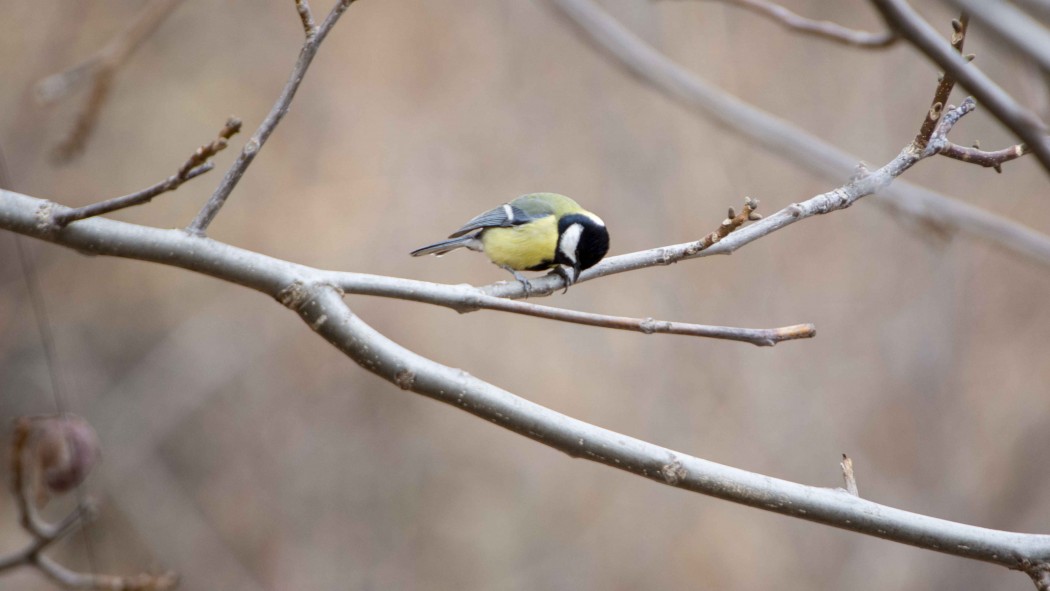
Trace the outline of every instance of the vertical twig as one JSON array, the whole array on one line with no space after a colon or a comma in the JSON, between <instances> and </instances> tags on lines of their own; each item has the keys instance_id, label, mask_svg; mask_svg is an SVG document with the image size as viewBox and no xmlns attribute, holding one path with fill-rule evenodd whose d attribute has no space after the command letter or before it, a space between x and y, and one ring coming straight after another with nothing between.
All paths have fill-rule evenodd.
<instances>
[{"instance_id":1,"label":"vertical twig","mask_svg":"<svg viewBox=\"0 0 1050 591\"><path fill-rule=\"evenodd\" d=\"M942 73L929 109L918 134L915 139L916 148L921 150L925 148L939 121L956 82L955 77L947 71ZM961 54L962 52L969 21L969 15L964 12L959 19L952 21L953 33L951 39L951 44L955 51Z\"/></svg>"},{"instance_id":2,"label":"vertical twig","mask_svg":"<svg viewBox=\"0 0 1050 591\"><path fill-rule=\"evenodd\" d=\"M224 176L216 190L186 230L197 235L203 235L261 148L288 111L290 105L319 47L340 17L355 0L339 0L312 37L308 34L290 77L273 107L259 127L245 145L236 160ZM297 5L301 17L306 3L298 0Z\"/></svg>"}]
</instances>

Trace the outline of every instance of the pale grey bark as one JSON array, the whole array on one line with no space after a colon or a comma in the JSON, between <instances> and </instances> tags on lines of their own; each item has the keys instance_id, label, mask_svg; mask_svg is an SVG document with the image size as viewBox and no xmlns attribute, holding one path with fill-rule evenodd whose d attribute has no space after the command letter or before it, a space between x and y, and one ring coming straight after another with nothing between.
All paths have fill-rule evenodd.
<instances>
[{"instance_id":1,"label":"pale grey bark","mask_svg":"<svg viewBox=\"0 0 1050 591\"><path fill-rule=\"evenodd\" d=\"M467 286L445 286L394 278L320 270L263 255L179 230L162 230L100 218L85 219L58 231L49 221L57 204L3 190L0 194L0 227L90 253L131 258L185 268L266 293L300 315L312 329L367 370L400 387L444 402L577 458L594 461L665 484L738 503L910 545L1026 571L1037 579L1050 562L1050 536L991 530L899 510L859 498L844 490L807 486L717 464L592 425L550 410L474 377L462 370L444 366L401 347L363 322L344 302L344 291L424 301L447 298L457 292L465 309L475 306L479 291ZM946 117L923 154L907 149L882 168L863 175L843 187L786 208L772 216L736 231L701 253L727 253L799 220L843 208L885 185L923 158L934 154L953 123L975 106L969 101ZM676 255L688 255L693 243L627 255L606 272L656 264Z\"/></svg>"}]
</instances>

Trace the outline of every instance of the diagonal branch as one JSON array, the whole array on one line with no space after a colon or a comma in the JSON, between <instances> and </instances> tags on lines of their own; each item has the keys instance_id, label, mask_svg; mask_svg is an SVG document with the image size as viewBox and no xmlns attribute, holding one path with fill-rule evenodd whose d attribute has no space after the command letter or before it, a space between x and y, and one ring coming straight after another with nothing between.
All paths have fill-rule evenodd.
<instances>
[{"instance_id":1,"label":"diagonal branch","mask_svg":"<svg viewBox=\"0 0 1050 591\"><path fill-rule=\"evenodd\" d=\"M1047 126L1033 112L1021 105L986 75L955 52L919 14L904 0L871 0L880 11L888 25L898 31L900 35L943 69L946 75L952 76L999 120L1005 126L1024 142L1039 161L1046 172L1050 175L1050 139L1047 134Z\"/></svg>"},{"instance_id":2,"label":"diagonal branch","mask_svg":"<svg viewBox=\"0 0 1050 591\"><path fill-rule=\"evenodd\" d=\"M854 173L859 158L844 152L789 123L742 101L689 72L641 40L590 0L547 0L563 15L601 49L638 78L701 115L750 140L768 151L818 175L838 182ZM1050 266L1050 238L1018 223L920 187L899 180L880 191L875 203L936 228L960 231L972 237L986 240L1008 251ZM685 248L693 243L607 258L580 276L580 281L633 269L670 263L675 248ZM564 287L562 281L555 277L543 277L532 281L532 296L548 295ZM488 294L521 299L525 294L520 285L500 282L483 288ZM694 256L722 253L718 250L700 250ZM753 231L770 220L766 219L749 228Z\"/></svg>"},{"instance_id":3,"label":"diagonal branch","mask_svg":"<svg viewBox=\"0 0 1050 591\"><path fill-rule=\"evenodd\" d=\"M952 522L904 511L862 499L841 490L808 486L729 467L678 452L571 418L519 397L459 370L444 366L401 347L363 322L346 306L337 290L322 284L303 286L300 298L287 302L317 333L362 366L397 386L451 405L576 458L596 462L664 484L772 512L953 555L989 562L1028 572L1050 562L1050 536L999 531Z\"/></svg>"},{"instance_id":4,"label":"diagonal branch","mask_svg":"<svg viewBox=\"0 0 1050 591\"><path fill-rule=\"evenodd\" d=\"M47 77L36 84L35 95L42 104L52 104L63 99L85 83L90 83L91 88L89 95L70 132L57 148L55 153L60 160L67 160L76 155L81 151L94 128L111 89L113 79L118 69L127 59L166 19L183 0L150 0L133 18L128 28L114 37L100 50L84 62L67 70Z\"/></svg>"},{"instance_id":5,"label":"diagonal branch","mask_svg":"<svg viewBox=\"0 0 1050 591\"><path fill-rule=\"evenodd\" d=\"M852 29L830 21L807 18L795 13L780 5L768 0L716 0L726 4L736 6L767 18L792 31L855 47L881 49L889 47L897 41L898 37L893 30L878 33L874 33Z\"/></svg>"},{"instance_id":6,"label":"diagonal branch","mask_svg":"<svg viewBox=\"0 0 1050 591\"><path fill-rule=\"evenodd\" d=\"M1011 3L1000 0L947 0L953 5L972 14L983 25L998 37L1010 44L1013 48L1037 63L1044 72L1050 73L1050 32L1044 27Z\"/></svg>"},{"instance_id":7,"label":"diagonal branch","mask_svg":"<svg viewBox=\"0 0 1050 591\"><path fill-rule=\"evenodd\" d=\"M312 15L306 2L297 2L297 8L304 25L307 29L307 36L291 74L276 102L267 116L242 149L238 157L225 174L220 184L186 230L198 235L203 235L228 198L230 194L276 127L287 113L294 97L321 44L342 15L355 0L338 0L324 21L311 35L308 24L312 21Z\"/></svg>"}]
</instances>

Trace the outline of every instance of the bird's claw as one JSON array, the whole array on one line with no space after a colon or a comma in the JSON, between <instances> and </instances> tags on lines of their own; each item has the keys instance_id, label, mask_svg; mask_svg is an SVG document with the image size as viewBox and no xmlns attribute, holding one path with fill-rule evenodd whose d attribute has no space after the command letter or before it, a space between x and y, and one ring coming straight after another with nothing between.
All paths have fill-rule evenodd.
<instances>
[{"instance_id":1,"label":"bird's claw","mask_svg":"<svg viewBox=\"0 0 1050 591\"><path fill-rule=\"evenodd\" d=\"M523 288L526 300L532 295L532 289L530 281L526 278L520 275L515 278L521 283Z\"/></svg>"},{"instance_id":2,"label":"bird's claw","mask_svg":"<svg viewBox=\"0 0 1050 591\"><path fill-rule=\"evenodd\" d=\"M514 278L522 285L526 299L532 295L532 287L529 279L515 270L507 266L501 265L502 268L513 274Z\"/></svg>"},{"instance_id":3,"label":"bird's claw","mask_svg":"<svg viewBox=\"0 0 1050 591\"><path fill-rule=\"evenodd\" d=\"M562 266L557 266L552 272L552 274L555 274L561 277L564 281L565 286L564 289L563 294L567 293L569 287L575 283L574 279L570 273L566 268Z\"/></svg>"}]
</instances>

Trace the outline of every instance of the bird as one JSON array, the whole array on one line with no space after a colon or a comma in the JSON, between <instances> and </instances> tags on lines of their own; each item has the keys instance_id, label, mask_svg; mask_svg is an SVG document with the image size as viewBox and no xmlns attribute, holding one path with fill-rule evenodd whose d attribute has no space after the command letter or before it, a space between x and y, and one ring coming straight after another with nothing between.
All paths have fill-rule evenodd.
<instances>
[{"instance_id":1,"label":"bird","mask_svg":"<svg viewBox=\"0 0 1050 591\"><path fill-rule=\"evenodd\" d=\"M531 290L529 280L519 271L540 271L550 269L565 279L565 290L578 279L580 272L597 264L609 250L609 233L603 220L595 214L584 209L574 199L555 193L531 193L519 197L509 202L478 215L450 235L449 239L414 250L410 254L415 257L431 254L439 256L456 249L462 248L482 252L496 265L512 273L523 286L528 296Z\"/></svg>"}]
</instances>

